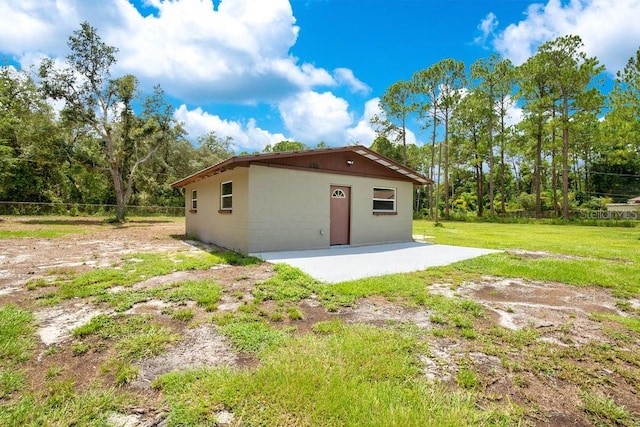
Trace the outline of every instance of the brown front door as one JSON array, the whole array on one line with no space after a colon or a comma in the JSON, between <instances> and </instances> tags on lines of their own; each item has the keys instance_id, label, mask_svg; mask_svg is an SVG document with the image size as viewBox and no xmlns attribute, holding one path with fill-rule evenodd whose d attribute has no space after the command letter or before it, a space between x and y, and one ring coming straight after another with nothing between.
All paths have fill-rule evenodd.
<instances>
[{"instance_id":1,"label":"brown front door","mask_svg":"<svg viewBox=\"0 0 640 427\"><path fill-rule=\"evenodd\" d=\"M349 236L350 226L350 187L342 186L330 186L330 245L336 245L349 244L350 242Z\"/></svg>"}]
</instances>

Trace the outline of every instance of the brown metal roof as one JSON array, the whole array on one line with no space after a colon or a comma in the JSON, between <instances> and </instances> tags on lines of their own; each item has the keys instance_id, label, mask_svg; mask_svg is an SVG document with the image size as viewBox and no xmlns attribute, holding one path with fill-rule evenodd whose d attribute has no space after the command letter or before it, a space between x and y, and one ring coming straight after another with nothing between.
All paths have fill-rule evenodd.
<instances>
[{"instance_id":1,"label":"brown metal roof","mask_svg":"<svg viewBox=\"0 0 640 427\"><path fill-rule=\"evenodd\" d=\"M365 176L374 176L413 182L416 185L433 184L430 179L415 171L375 152L363 146L347 146L347 147L268 153L252 155L236 156L202 170L171 184L175 188L179 188L236 167L247 167L253 164L260 164L269 166L352 175ZM366 159L363 163L358 160L362 158Z\"/></svg>"}]
</instances>

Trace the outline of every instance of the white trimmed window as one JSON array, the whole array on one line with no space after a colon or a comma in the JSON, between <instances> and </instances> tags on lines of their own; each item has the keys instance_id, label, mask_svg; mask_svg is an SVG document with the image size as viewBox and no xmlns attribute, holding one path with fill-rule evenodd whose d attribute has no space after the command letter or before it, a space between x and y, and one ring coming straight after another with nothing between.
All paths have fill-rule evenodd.
<instances>
[{"instance_id":1,"label":"white trimmed window","mask_svg":"<svg viewBox=\"0 0 640 427\"><path fill-rule=\"evenodd\" d=\"M196 211L197 211L197 190L193 189L191 195L191 210Z\"/></svg>"},{"instance_id":2,"label":"white trimmed window","mask_svg":"<svg viewBox=\"0 0 640 427\"><path fill-rule=\"evenodd\" d=\"M373 212L396 212L396 188L374 187L373 190Z\"/></svg>"},{"instance_id":3,"label":"white trimmed window","mask_svg":"<svg viewBox=\"0 0 640 427\"><path fill-rule=\"evenodd\" d=\"M232 204L233 190L232 181L228 181L221 184L221 195L220 210L228 210L228 211L232 210Z\"/></svg>"}]
</instances>

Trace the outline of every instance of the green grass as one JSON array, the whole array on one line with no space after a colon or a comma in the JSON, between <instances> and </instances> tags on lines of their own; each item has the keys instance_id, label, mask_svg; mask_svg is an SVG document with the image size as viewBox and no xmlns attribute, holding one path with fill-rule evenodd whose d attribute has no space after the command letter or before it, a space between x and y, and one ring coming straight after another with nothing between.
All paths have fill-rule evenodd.
<instances>
[{"instance_id":1,"label":"green grass","mask_svg":"<svg viewBox=\"0 0 640 427\"><path fill-rule=\"evenodd\" d=\"M167 302L183 304L187 301L194 301L199 306L208 311L214 311L217 307L217 303L221 298L223 291L221 287L210 280L206 280L177 282L150 289L126 289L115 292L102 291L95 297L95 302L108 304L118 312L123 312L133 307L133 305L155 299L159 299Z\"/></svg>"},{"instance_id":2,"label":"green grass","mask_svg":"<svg viewBox=\"0 0 640 427\"><path fill-rule=\"evenodd\" d=\"M106 303L110 306L117 312L123 312L130 309L136 304L142 303L157 298L163 298L166 294L167 287L158 287L160 288L131 290L121 290L118 292L102 292L97 295L94 301L97 303Z\"/></svg>"},{"instance_id":3,"label":"green grass","mask_svg":"<svg viewBox=\"0 0 640 427\"><path fill-rule=\"evenodd\" d=\"M0 406L0 426L90 426L107 425L107 412L117 410L123 403L123 397L111 389L101 389L97 388L84 392L75 392L69 387L62 387L53 385L45 391L43 396L27 394L15 402Z\"/></svg>"},{"instance_id":4,"label":"green grass","mask_svg":"<svg viewBox=\"0 0 640 427\"><path fill-rule=\"evenodd\" d=\"M10 369L6 369L0 368L0 400L23 388L26 382L25 376L26 378L25 372L20 370Z\"/></svg>"},{"instance_id":5,"label":"green grass","mask_svg":"<svg viewBox=\"0 0 640 427\"><path fill-rule=\"evenodd\" d=\"M156 356L163 353L168 345L180 341L180 336L163 327L152 325L143 330L139 331L132 335L124 337L115 345L119 358L126 361L133 361Z\"/></svg>"},{"instance_id":6,"label":"green grass","mask_svg":"<svg viewBox=\"0 0 640 427\"><path fill-rule=\"evenodd\" d=\"M582 410L586 412L590 419L597 425L608 426L637 426L640 422L640 418L634 417L628 409L623 406L617 405L611 398L591 392L583 392L581 396L582 401L581 406Z\"/></svg>"},{"instance_id":7,"label":"green grass","mask_svg":"<svg viewBox=\"0 0 640 427\"><path fill-rule=\"evenodd\" d=\"M640 230L636 228L604 227L593 227L569 225L549 225L541 223L521 224L445 222L443 227L434 227L432 222L421 220L416 220L413 229L414 234L422 234L435 237L431 240L435 243L506 250L507 249L524 249L534 251L547 251L553 253L559 253L598 258L640 260L640 252L632 250L639 247Z\"/></svg>"},{"instance_id":8,"label":"green grass","mask_svg":"<svg viewBox=\"0 0 640 427\"><path fill-rule=\"evenodd\" d=\"M4 239L23 238L43 238L47 239L51 238L55 238L66 235L76 233L80 233L81 231L58 230L54 229L44 229L42 230L0 230L0 240Z\"/></svg>"},{"instance_id":9,"label":"green grass","mask_svg":"<svg viewBox=\"0 0 640 427\"><path fill-rule=\"evenodd\" d=\"M72 334L74 337L81 338L96 334L103 338L109 338L118 336L122 331L118 324L117 318L111 316L107 314L101 314L91 318L87 323L73 329Z\"/></svg>"},{"instance_id":10,"label":"green grass","mask_svg":"<svg viewBox=\"0 0 640 427\"><path fill-rule=\"evenodd\" d=\"M284 264L278 264L274 266L275 276L263 282L256 285L252 293L257 300L262 301L268 300L281 301L297 301L309 297L312 293L318 289L319 282L307 275L297 268Z\"/></svg>"},{"instance_id":11,"label":"green grass","mask_svg":"<svg viewBox=\"0 0 640 427\"><path fill-rule=\"evenodd\" d=\"M259 367L254 371L231 371L227 369L199 370L165 375L154 384L166 394L170 406L169 425L186 425L203 426L215 423L214 412L223 409L231 410L244 425L337 426L409 426L512 425L516 418L509 410L498 410L489 405L482 409L477 406L472 391L449 391L420 379L420 368L416 351L421 348L412 336L396 331L361 325L334 325L323 329L322 335L310 334L292 339L278 348L265 354Z\"/></svg>"},{"instance_id":12,"label":"green grass","mask_svg":"<svg viewBox=\"0 0 640 427\"><path fill-rule=\"evenodd\" d=\"M591 315L591 319L598 321L607 320L615 322L626 327L630 331L634 332L640 336L640 317L631 315L627 316L623 316L614 314L607 314L595 313Z\"/></svg>"},{"instance_id":13,"label":"green grass","mask_svg":"<svg viewBox=\"0 0 640 427\"><path fill-rule=\"evenodd\" d=\"M516 277L534 280L552 281L581 286L598 286L611 288L616 296L626 298L640 295L640 232L637 228L597 227L566 225L471 223L445 222L443 227L434 227L430 221L414 221L414 233L433 236L434 243L497 249L508 251L517 249L544 252L551 254L569 255L575 258L559 257L532 257L515 253L502 253L489 255L457 263L452 266L463 273L507 277Z\"/></svg>"},{"instance_id":14,"label":"green grass","mask_svg":"<svg viewBox=\"0 0 640 427\"><path fill-rule=\"evenodd\" d=\"M188 281L174 284L175 289L169 292L165 299L172 302L179 302L187 300L195 301L200 306L209 311L215 310L217 302L220 300L223 290L221 287L210 280L201 280L197 281Z\"/></svg>"},{"instance_id":15,"label":"green grass","mask_svg":"<svg viewBox=\"0 0 640 427\"><path fill-rule=\"evenodd\" d=\"M260 354L270 349L275 348L285 343L289 338L289 334L285 331L271 327L265 320L251 314L246 315L240 314L235 315L228 315L218 320L219 327L222 334L228 336L236 349L240 351Z\"/></svg>"},{"instance_id":16,"label":"green grass","mask_svg":"<svg viewBox=\"0 0 640 427\"><path fill-rule=\"evenodd\" d=\"M147 315L138 315L132 316L118 315L113 317L106 314L94 316L88 323L74 329L72 333L75 338L79 339L96 336L104 340L109 339L115 340L114 346L117 351L119 359L129 362L148 357L152 357L164 352L167 346L181 340L178 335L153 323L151 317ZM85 349L83 341L75 341L79 348L83 348L84 352L89 351L90 347ZM103 347L98 347L94 350L98 351Z\"/></svg>"},{"instance_id":17,"label":"green grass","mask_svg":"<svg viewBox=\"0 0 640 427\"><path fill-rule=\"evenodd\" d=\"M595 314L590 317L610 341L562 346L540 340L543 331L534 327L513 331L490 324L490 313L472 300L429 293L429 287L436 283L450 285L451 289L487 275L607 287L621 298L640 295L640 231L631 228L530 224L444 223L444 227L433 227L432 223L416 220L414 233L434 236L437 243L511 250L520 249L575 257L538 257L501 253L410 274L399 274L326 285L287 265L275 265L275 277L253 286L253 299L247 298L237 313L214 313L217 329L229 339L236 351L252 353L258 361L254 368L217 368L169 373L155 382L170 411L168 425L216 425L215 412L230 410L241 425L340 426L389 426L520 425L545 416L537 400L521 400L531 385L567 385L572 390L590 390L572 397L579 399L581 412L595 425L637 425L635 415L621 404L621 395L609 395L616 385L626 389L640 387L640 356L636 349L640 333L639 314L627 299L617 302L624 315ZM73 271L52 271L46 281L32 285L41 292L51 291L42 301L54 304L65 299L92 297L120 312L139 302L158 299L172 303L166 314L187 323L198 309L215 311L224 289L210 280L173 283L152 289L135 289L129 286L151 277L181 270L207 269L216 264L251 265L261 261L229 252L214 252L193 256L182 254L133 254L110 267L76 275ZM33 315L12 306L0 308L0 400L0 425L105 425L105 413L121 406L123 393L101 386L101 391L83 391L54 369L47 373L46 385L35 393L19 390L30 382L19 363L30 358L33 347ZM77 356L114 349L100 368L109 384L123 387L138 376L137 360L158 355L180 339L175 333L154 323L150 316L100 315L73 331L73 342L64 344ZM308 334L277 326L305 317L296 302L313 297L330 310L353 305L361 298L380 296L399 305L426 311L435 327L428 331L411 324L388 322L382 327L347 324L337 320L316 323ZM453 361L458 367L448 385L426 381L420 356L430 354L429 344L455 342ZM473 351L496 357L502 364L489 374L469 356ZM484 389L496 379L491 375L504 377L506 393L495 395ZM513 396L525 405L523 409L510 403ZM110 292L115 285L128 288Z\"/></svg>"},{"instance_id":18,"label":"green grass","mask_svg":"<svg viewBox=\"0 0 640 427\"><path fill-rule=\"evenodd\" d=\"M31 357L31 352L35 344L33 337L35 331L34 318L33 314L27 311L20 309L13 305L0 306L0 368L6 368L27 360Z\"/></svg>"},{"instance_id":19,"label":"green grass","mask_svg":"<svg viewBox=\"0 0 640 427\"><path fill-rule=\"evenodd\" d=\"M178 320L186 322L190 321L194 316L194 313L192 309L178 309L172 314L172 318L176 320Z\"/></svg>"},{"instance_id":20,"label":"green grass","mask_svg":"<svg viewBox=\"0 0 640 427\"><path fill-rule=\"evenodd\" d=\"M62 277L56 282L58 289L44 296L40 299L46 304L55 304L63 300L74 298L83 298L92 296L101 295L101 300L108 301L110 297L105 297L104 293L110 288L116 286L129 286L152 277L164 275L178 271L195 270L205 270L215 265L223 264L228 261L228 252L216 253L201 252L196 255L178 254L146 253L132 254L124 257L121 264L115 267L95 269L70 278L66 276Z\"/></svg>"}]
</instances>

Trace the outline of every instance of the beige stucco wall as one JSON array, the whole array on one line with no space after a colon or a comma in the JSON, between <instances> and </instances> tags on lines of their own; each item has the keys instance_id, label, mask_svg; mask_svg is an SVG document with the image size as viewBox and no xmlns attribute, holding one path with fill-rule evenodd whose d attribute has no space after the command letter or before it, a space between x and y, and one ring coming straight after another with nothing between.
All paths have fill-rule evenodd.
<instances>
[{"instance_id":1,"label":"beige stucco wall","mask_svg":"<svg viewBox=\"0 0 640 427\"><path fill-rule=\"evenodd\" d=\"M350 245L356 245L408 241L412 241L412 184L400 181L305 171L255 165L244 167L221 173L187 186L185 190L186 222L186 233L202 241L216 244L243 253L256 253L270 251L326 248L330 246L330 185L337 185L351 187ZM397 215L373 215L372 210L373 187L390 187L396 189ZM231 214L219 213L221 182L233 181L233 209ZM191 212L191 193L193 189L198 189L198 212Z\"/></svg>"},{"instance_id":2,"label":"beige stucco wall","mask_svg":"<svg viewBox=\"0 0 640 427\"><path fill-rule=\"evenodd\" d=\"M359 245L388 242L410 241L412 237L412 184L400 181L294 170L281 168L254 165L250 166L249 187L250 204L248 218L249 237L248 252L253 253L268 251L325 248L330 246L330 185L340 185L351 187L351 216L350 239L351 245ZM372 214L372 201L373 187L396 187L397 207L397 215L383 215L377 216Z\"/></svg>"},{"instance_id":3,"label":"beige stucco wall","mask_svg":"<svg viewBox=\"0 0 640 427\"><path fill-rule=\"evenodd\" d=\"M249 191L251 200L248 218L249 234L249 253L268 251L325 248L329 246L329 214L327 174L301 171L256 165L250 165Z\"/></svg>"},{"instance_id":4,"label":"beige stucco wall","mask_svg":"<svg viewBox=\"0 0 640 427\"><path fill-rule=\"evenodd\" d=\"M237 168L233 170L224 172L187 186L185 191L186 221L186 234L197 238L202 241L219 245L243 253L248 253L248 236L247 232L248 212L248 168ZM233 208L232 213L219 213L221 182L233 181ZM193 188L198 190L198 207L197 212L191 212L191 196Z\"/></svg>"},{"instance_id":5,"label":"beige stucco wall","mask_svg":"<svg viewBox=\"0 0 640 427\"><path fill-rule=\"evenodd\" d=\"M412 240L413 200L413 185L408 182L368 178L359 178L354 180L351 193L352 200L351 245L361 245L377 243L404 242ZM373 215L372 210L373 187L390 187L396 189L396 205L397 215Z\"/></svg>"}]
</instances>

